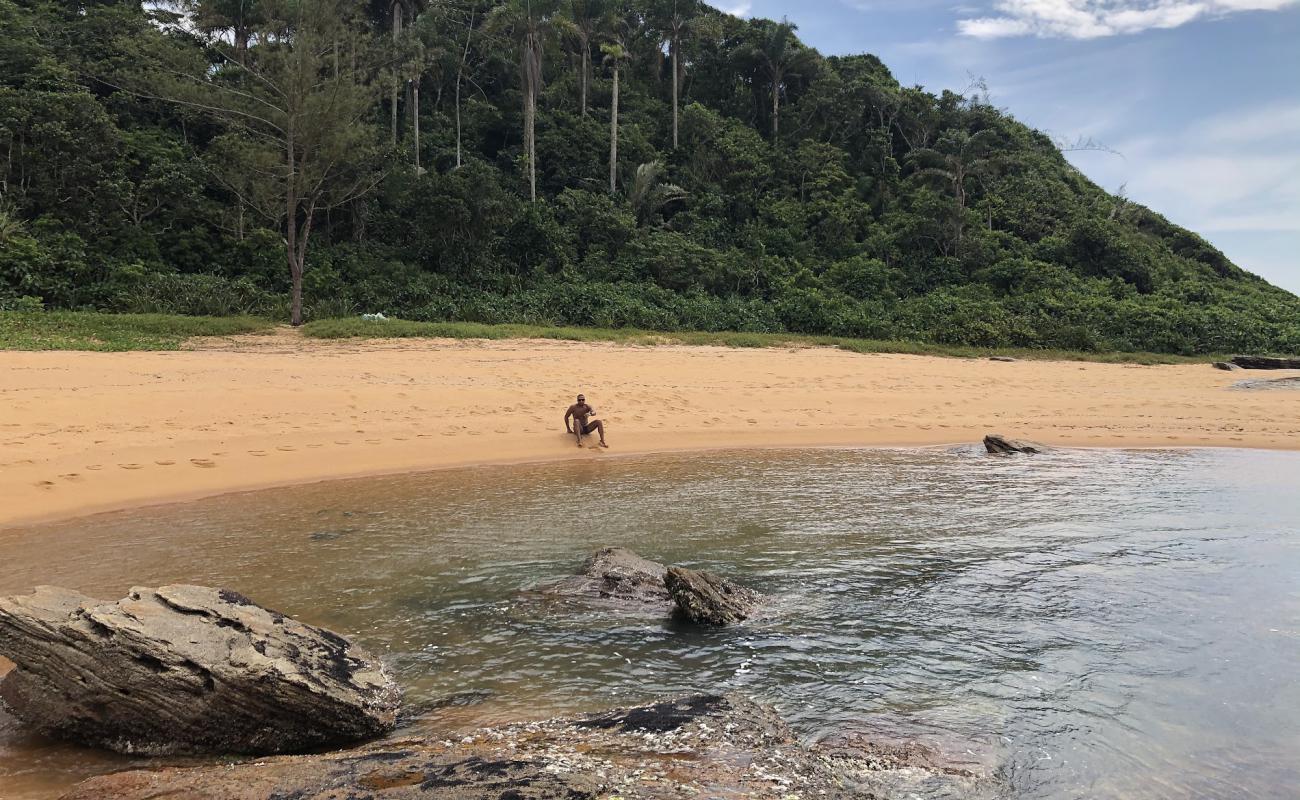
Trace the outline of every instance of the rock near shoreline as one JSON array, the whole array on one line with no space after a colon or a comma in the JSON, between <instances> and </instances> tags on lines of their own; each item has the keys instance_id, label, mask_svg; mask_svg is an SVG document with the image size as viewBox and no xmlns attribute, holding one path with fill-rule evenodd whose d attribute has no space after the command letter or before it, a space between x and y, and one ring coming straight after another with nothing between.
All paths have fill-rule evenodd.
<instances>
[{"instance_id":1,"label":"rock near shoreline","mask_svg":"<svg viewBox=\"0 0 1300 800\"><path fill-rule=\"evenodd\" d=\"M1036 454L1043 452L1043 446L1020 440L1009 439L999 434L989 434L984 437L983 444L989 454L1002 454L1019 453Z\"/></svg>"},{"instance_id":2,"label":"rock near shoreline","mask_svg":"<svg viewBox=\"0 0 1300 800\"><path fill-rule=\"evenodd\" d=\"M178 796L191 800L265 800L270 797L303 800L416 800L595 800L599 798L747 798L777 800L794 797L834 800L877 797L871 788L879 778L891 772L909 782L919 775L968 782L971 773L943 773L918 764L899 748L856 752L842 743L826 751L801 746L773 709L737 694L688 696L589 716L487 728L451 741L422 738L380 743L344 753L274 758L247 764L125 772L93 778L73 789L62 800L136 800Z\"/></svg>"},{"instance_id":3,"label":"rock near shoreline","mask_svg":"<svg viewBox=\"0 0 1300 800\"><path fill-rule=\"evenodd\" d=\"M349 743L383 734L394 726L401 694L378 661L337 634L299 622L258 605L234 591L173 584L157 589L134 587L122 601L103 602L71 590L42 585L31 594L0 599L0 652L17 665L0 683L0 696L18 717L44 734L131 754L266 754L298 752Z\"/></svg>"},{"instance_id":4,"label":"rock near shoreline","mask_svg":"<svg viewBox=\"0 0 1300 800\"><path fill-rule=\"evenodd\" d=\"M734 584L713 573L671 566L664 577L664 584L671 595L680 615L694 624L718 627L742 622L752 616L761 598L757 593Z\"/></svg>"}]
</instances>

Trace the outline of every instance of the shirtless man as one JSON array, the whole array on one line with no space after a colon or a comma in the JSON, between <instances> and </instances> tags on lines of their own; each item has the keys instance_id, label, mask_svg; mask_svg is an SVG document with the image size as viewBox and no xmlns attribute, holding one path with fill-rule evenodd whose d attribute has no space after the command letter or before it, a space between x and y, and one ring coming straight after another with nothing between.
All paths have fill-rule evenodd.
<instances>
[{"instance_id":1,"label":"shirtless man","mask_svg":"<svg viewBox=\"0 0 1300 800\"><path fill-rule=\"evenodd\" d=\"M575 435L578 447L583 447L582 440L582 435L591 433L595 431L599 433L601 447L608 447L604 438L604 429L602 420L588 420L595 412L594 408L587 404L584 395L578 394L576 403L568 408L564 419L567 431ZM574 420L571 428L570 424L570 418Z\"/></svg>"}]
</instances>

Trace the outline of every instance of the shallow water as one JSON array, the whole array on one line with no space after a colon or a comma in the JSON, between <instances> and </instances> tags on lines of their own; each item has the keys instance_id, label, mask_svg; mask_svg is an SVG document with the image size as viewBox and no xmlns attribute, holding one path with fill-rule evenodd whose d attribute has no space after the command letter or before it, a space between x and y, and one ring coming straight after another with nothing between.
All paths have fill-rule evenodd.
<instances>
[{"instance_id":1,"label":"shallow water","mask_svg":"<svg viewBox=\"0 0 1300 800\"><path fill-rule=\"evenodd\" d=\"M643 701L663 693L739 689L776 704L800 734L810 739L843 727L925 739L992 771L1006 796L1018 798L1294 798L1300 790L1300 454L1251 451L1063 451L1035 457L990 458L972 449L749 452L461 470L303 486L99 516L0 534L0 594L52 582L115 600L132 585L189 582L229 586L269 606L353 636L390 661L411 702L427 708L416 728L476 725ZM731 630L697 633L657 619L596 613L549 616L518 596L522 588L572 571L600 545L626 545L655 560L714 569L779 598L771 619ZM25 736L14 721L0 713L0 798L52 797L83 776L140 763Z\"/></svg>"}]
</instances>

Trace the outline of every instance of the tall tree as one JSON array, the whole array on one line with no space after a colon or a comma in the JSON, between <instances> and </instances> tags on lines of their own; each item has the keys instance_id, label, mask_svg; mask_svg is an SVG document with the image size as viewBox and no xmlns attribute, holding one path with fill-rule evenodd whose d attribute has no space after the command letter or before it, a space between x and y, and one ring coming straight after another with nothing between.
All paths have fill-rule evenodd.
<instances>
[{"instance_id":1,"label":"tall tree","mask_svg":"<svg viewBox=\"0 0 1300 800\"><path fill-rule=\"evenodd\" d=\"M691 31L693 22L700 12L699 0L656 0L653 14L655 25L668 43L671 74L671 97L672 113L671 138L673 150L678 147L678 129L680 84L684 73L684 65L681 58L681 50L684 41Z\"/></svg>"},{"instance_id":2,"label":"tall tree","mask_svg":"<svg viewBox=\"0 0 1300 800\"><path fill-rule=\"evenodd\" d=\"M759 76L770 86L771 102L771 136L773 143L779 140L780 102L788 78L808 66L815 59L815 54L799 42L794 34L796 26L784 18L780 23L762 19L753 23L758 34L757 41L752 41L738 50L738 57L756 71Z\"/></svg>"},{"instance_id":3,"label":"tall tree","mask_svg":"<svg viewBox=\"0 0 1300 800\"><path fill-rule=\"evenodd\" d=\"M563 20L564 31L572 42L579 58L580 114L585 117L587 113L591 66L591 51L602 30L608 27L614 7L613 0L569 0Z\"/></svg>"},{"instance_id":4,"label":"tall tree","mask_svg":"<svg viewBox=\"0 0 1300 800\"><path fill-rule=\"evenodd\" d=\"M619 82L621 65L629 59L628 50L620 39L602 45L603 61L612 70L611 119L609 169L609 191L611 195L616 192L617 178L618 113L619 109Z\"/></svg>"},{"instance_id":5,"label":"tall tree","mask_svg":"<svg viewBox=\"0 0 1300 800\"><path fill-rule=\"evenodd\" d=\"M303 279L314 222L318 213L346 203L374 189L384 173L372 162L377 153L372 129L361 123L372 111L378 48L364 46L369 28L345 0L275 0L263 4L279 33L249 48L243 65L231 58L223 41L210 44L220 60L216 69L203 54L171 48L159 49L158 60L139 72L125 74L122 81L126 90L206 112L227 126L210 147L215 175L250 208L281 229L291 281L291 324L303 323ZM335 44L343 38L358 42L357 58L342 64L335 59Z\"/></svg>"},{"instance_id":6,"label":"tall tree","mask_svg":"<svg viewBox=\"0 0 1300 800\"><path fill-rule=\"evenodd\" d=\"M920 148L909 152L908 159L918 167L914 173L919 179L938 182L951 193L955 204L952 225L955 242L959 247L962 241L968 200L967 182L972 179L982 179L994 169L997 160L990 154L997 141L997 133L990 128L972 134L960 129L942 137L934 148Z\"/></svg>"},{"instance_id":7,"label":"tall tree","mask_svg":"<svg viewBox=\"0 0 1300 800\"><path fill-rule=\"evenodd\" d=\"M510 0L492 11L487 22L487 29L509 36L518 46L523 110L523 141L528 173L530 201L536 201L536 145L535 128L538 98L543 84L543 58L546 42L552 30L556 0Z\"/></svg>"}]
</instances>

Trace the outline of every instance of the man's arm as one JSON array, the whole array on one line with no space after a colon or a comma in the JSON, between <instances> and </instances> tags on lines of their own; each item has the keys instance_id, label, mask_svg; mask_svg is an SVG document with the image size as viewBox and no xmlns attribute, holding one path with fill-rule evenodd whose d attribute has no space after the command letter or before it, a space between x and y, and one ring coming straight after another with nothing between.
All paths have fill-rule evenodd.
<instances>
[{"instance_id":1,"label":"man's arm","mask_svg":"<svg viewBox=\"0 0 1300 800\"><path fill-rule=\"evenodd\" d=\"M567 432L571 433L573 432L569 421L574 413L574 407L570 406L565 415L564 420L565 427Z\"/></svg>"}]
</instances>

